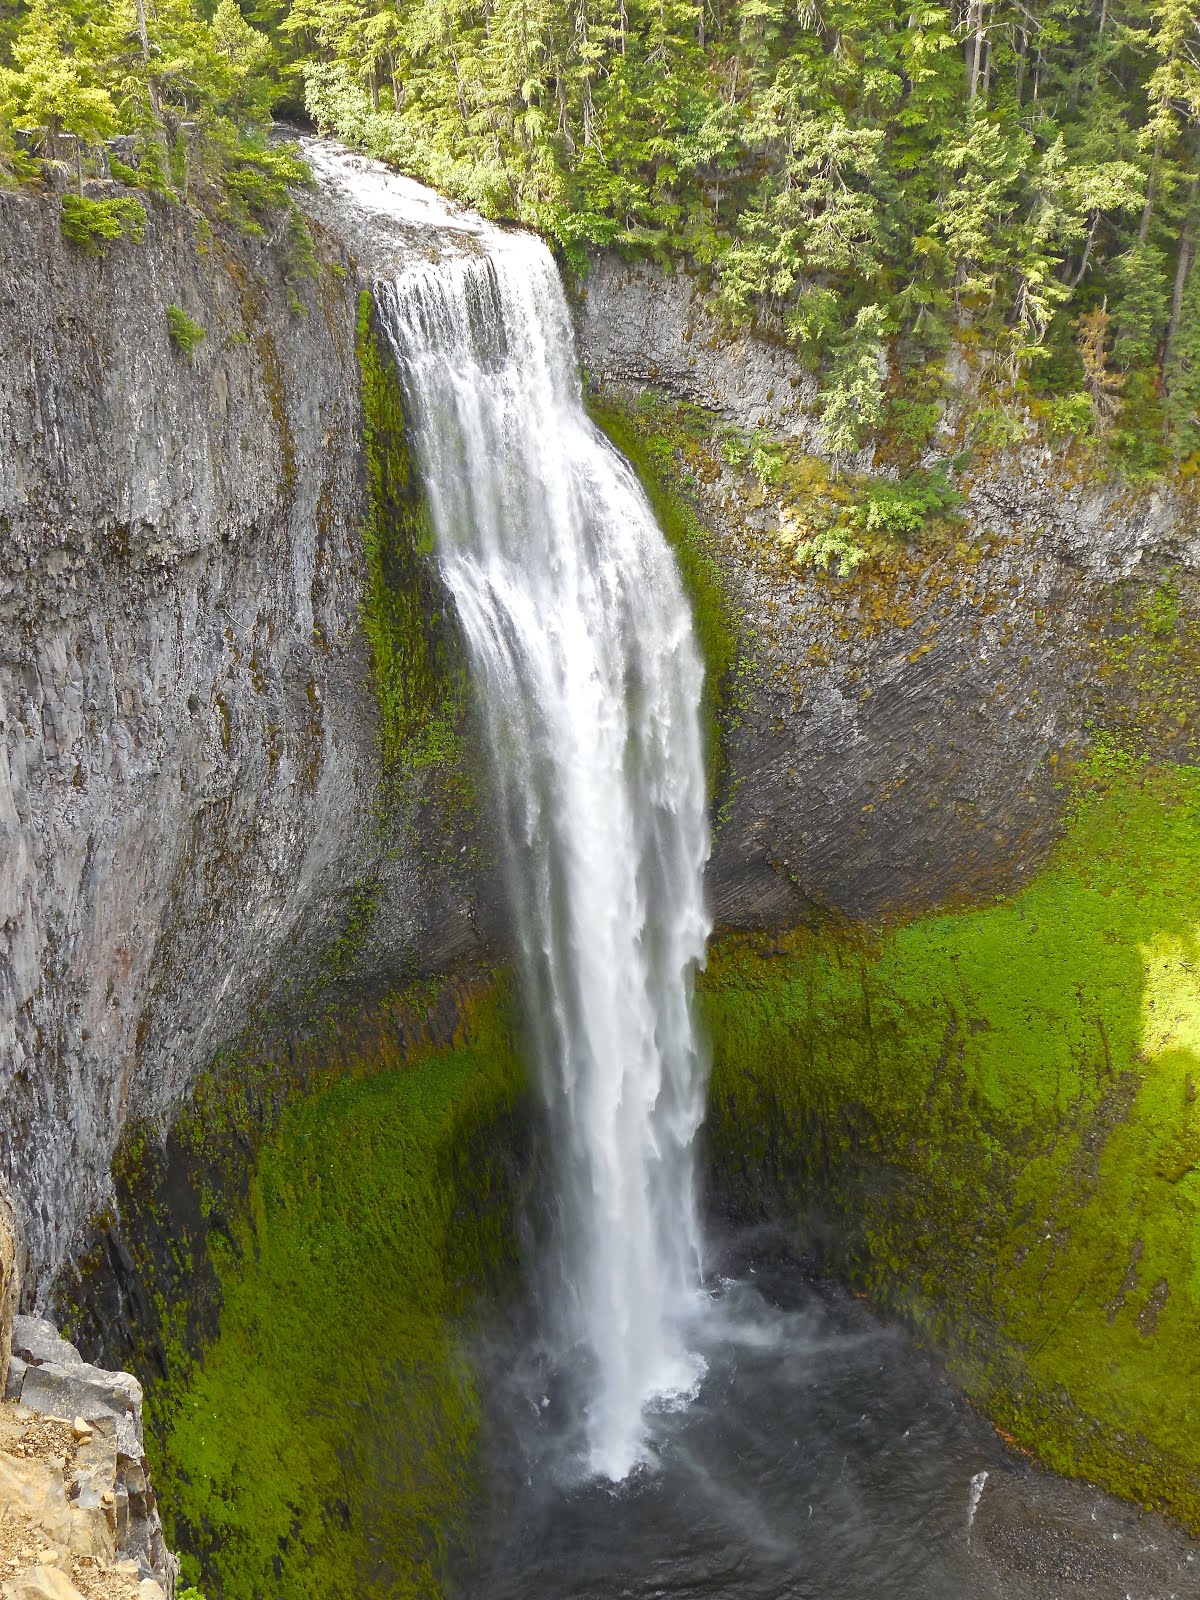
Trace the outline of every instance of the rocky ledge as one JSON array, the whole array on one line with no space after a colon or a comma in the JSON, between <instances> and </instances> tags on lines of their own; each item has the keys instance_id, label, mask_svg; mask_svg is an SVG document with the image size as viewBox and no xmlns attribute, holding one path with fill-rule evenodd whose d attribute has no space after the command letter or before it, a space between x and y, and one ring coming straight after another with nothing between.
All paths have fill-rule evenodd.
<instances>
[{"instance_id":1,"label":"rocky ledge","mask_svg":"<svg viewBox=\"0 0 1200 1600\"><path fill-rule=\"evenodd\" d=\"M173 1600L178 1563L165 1546L144 1449L141 1384L131 1374L94 1368L43 1318L17 1317L4 1404L0 1409L0 1597L16 1600Z\"/></svg>"}]
</instances>

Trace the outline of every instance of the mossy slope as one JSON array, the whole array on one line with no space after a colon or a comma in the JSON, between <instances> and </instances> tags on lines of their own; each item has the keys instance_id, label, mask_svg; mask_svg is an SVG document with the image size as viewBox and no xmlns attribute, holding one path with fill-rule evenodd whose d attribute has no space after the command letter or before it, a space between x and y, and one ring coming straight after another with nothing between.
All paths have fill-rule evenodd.
<instances>
[{"instance_id":1,"label":"mossy slope","mask_svg":"<svg viewBox=\"0 0 1200 1600\"><path fill-rule=\"evenodd\" d=\"M520 1077L504 1005L495 995L480 1004L453 1047L425 1052L403 1069L350 1078L288 1107L260 1151L245 1213L209 1237L221 1293L220 1329L162 1414L155 1479L176 1540L212 1592L229 1600L267 1595L309 1600L436 1594L441 1556L469 1490L477 1402L470 1368L460 1352L455 1324L484 1283L502 1278L512 1261L514 1188L513 1127Z\"/></svg>"},{"instance_id":2,"label":"mossy slope","mask_svg":"<svg viewBox=\"0 0 1200 1600\"><path fill-rule=\"evenodd\" d=\"M715 1059L709 1135L719 1188L743 1215L798 1217L829 1264L947 1350L952 1371L995 1421L1049 1464L1173 1512L1200 1530L1200 1117L1196 1087L1200 1079L1200 767L1151 769L1120 762L1085 786L1068 833L1049 868L1022 894L980 910L926 918L877 936L834 929L771 941L725 940L714 952L700 990Z\"/></svg>"},{"instance_id":3,"label":"mossy slope","mask_svg":"<svg viewBox=\"0 0 1200 1600\"><path fill-rule=\"evenodd\" d=\"M442 1554L459 1527L473 1480L477 1397L460 1338L478 1303L500 1301L516 1284L516 1217L526 1164L527 1108L506 983L496 977L423 984L350 1015L325 1017L306 1034L245 1047L204 1077L164 1142L150 1127L129 1132L116 1162L119 1216L99 1220L94 1246L60 1296L56 1313L96 1358L137 1371L147 1385L147 1442L169 1541L184 1554L184 1573L215 1600L326 1600L437 1595Z\"/></svg>"}]
</instances>

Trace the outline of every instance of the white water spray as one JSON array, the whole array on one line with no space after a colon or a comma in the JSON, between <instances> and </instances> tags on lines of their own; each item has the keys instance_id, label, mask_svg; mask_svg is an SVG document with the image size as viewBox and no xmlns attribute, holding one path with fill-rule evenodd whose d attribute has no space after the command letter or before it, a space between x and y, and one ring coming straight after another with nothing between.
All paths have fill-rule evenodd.
<instances>
[{"instance_id":1,"label":"white water spray","mask_svg":"<svg viewBox=\"0 0 1200 1600\"><path fill-rule=\"evenodd\" d=\"M590 1372L586 1427L590 1467L613 1479L623 1478L643 1454L645 1406L694 1387L703 1365L686 1347L679 1325L697 1299L700 1249L693 1146L703 1112L706 1071L692 1021L692 977L710 930L701 881L709 848L700 713L702 669L675 561L630 468L587 418L581 403L569 314L552 257L534 236L497 229L442 204L459 242L435 260L406 261L374 290L405 387L443 572L455 597L481 695L502 809L512 898L523 950L526 997L555 1149L560 1207L560 1358ZM440 204L421 188L346 158L356 200L380 223L414 224L413 207Z\"/></svg>"}]
</instances>

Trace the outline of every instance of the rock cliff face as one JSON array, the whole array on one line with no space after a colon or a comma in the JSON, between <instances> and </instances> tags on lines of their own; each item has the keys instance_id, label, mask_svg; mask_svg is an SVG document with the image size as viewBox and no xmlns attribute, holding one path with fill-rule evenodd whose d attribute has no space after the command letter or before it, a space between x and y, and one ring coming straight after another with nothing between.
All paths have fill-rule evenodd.
<instances>
[{"instance_id":1,"label":"rock cliff face","mask_svg":"<svg viewBox=\"0 0 1200 1600\"><path fill-rule=\"evenodd\" d=\"M253 1010L320 986L331 949L353 926L355 980L380 985L452 964L495 939L494 892L476 866L448 867L461 851L427 847L442 824L382 800L377 703L360 613L368 596L361 531L368 491L356 329L358 281L336 205L317 200L320 275L299 282L275 245L202 231L186 212L155 206L145 244L85 258L61 241L53 199L0 195L0 527L0 1086L11 1131L2 1151L29 1257L27 1300L39 1301L89 1219L110 1204L110 1157L130 1118L162 1119ZM1059 825L1058 756L1083 748L1089 721L1143 713L1154 675L1114 649L1130 614L1166 575L1190 606L1200 542L1180 501L1065 480L1059 462L1028 452L998 460L969 485L962 540L904 553L845 582L795 570L776 542L775 511L715 456L694 487L741 633L740 707L727 734L727 779L711 881L722 924L773 928L832 911L858 919L918 910L1011 885L1041 860ZM815 447L811 382L779 345L720 337L693 280L600 259L587 279L578 309L582 365L605 388L656 388ZM1164 749L1190 749L1195 710L1174 692L1154 713ZM208 333L191 360L171 343L165 311L176 303Z\"/></svg>"},{"instance_id":2,"label":"rock cliff face","mask_svg":"<svg viewBox=\"0 0 1200 1600\"><path fill-rule=\"evenodd\" d=\"M779 512L714 453L693 485L739 623L744 684L738 721L728 734L731 784L711 873L718 921L749 928L788 925L830 911L860 920L916 911L1009 888L1041 863L1061 821L1060 756L1081 753L1091 725L1138 717L1168 752L1191 750L1198 726L1182 669L1168 692L1147 663L1111 647L1140 626L1135 613L1164 581L1172 584L1173 604L1195 613L1200 534L1194 507L1163 493L1131 495L1115 483L1074 482L1070 465L1032 447L994 458L967 483L959 537L896 551L843 580L813 569L798 572L778 542ZM721 334L692 279L603 257L584 282L578 314L581 361L592 383L609 390L653 389L709 408L732 425L764 429L816 450L812 383L782 346Z\"/></svg>"},{"instance_id":3,"label":"rock cliff face","mask_svg":"<svg viewBox=\"0 0 1200 1600\"><path fill-rule=\"evenodd\" d=\"M26 1301L43 1305L48 1283L111 1193L110 1162L120 1128L133 1117L163 1118L201 1068L285 982L301 987L322 977L324 953L369 901L374 925L356 930L355 977L382 983L444 964L475 947L468 887L449 871L424 865L411 825L381 805L378 715L362 625L364 473L354 277L341 246L319 236L320 275L298 282L272 244L210 231L183 209L153 203L145 243L87 258L61 239L55 199L0 193L0 1090L6 1130L0 1149L28 1251ZM178 304L208 335L190 360L171 342L165 312Z\"/></svg>"}]
</instances>

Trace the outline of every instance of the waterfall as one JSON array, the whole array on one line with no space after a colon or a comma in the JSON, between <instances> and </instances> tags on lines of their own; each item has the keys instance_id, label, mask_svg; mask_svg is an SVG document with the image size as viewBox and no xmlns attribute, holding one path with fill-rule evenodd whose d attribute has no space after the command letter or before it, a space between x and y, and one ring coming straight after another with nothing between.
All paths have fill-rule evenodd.
<instances>
[{"instance_id":1,"label":"waterfall","mask_svg":"<svg viewBox=\"0 0 1200 1600\"><path fill-rule=\"evenodd\" d=\"M696 1200L695 1139L703 1114L706 1068L692 1018L692 977L711 929L701 885L709 848L700 710L702 667L676 562L629 466L591 422L582 407L569 311L553 260L540 240L455 214L462 241L435 259L406 260L375 284L375 300L402 378L442 572L455 598L483 711L494 772L536 1064L548 1112L558 1206L555 1337L560 1361L586 1373L584 1424L589 1468L617 1481L644 1455L645 1407L692 1390L703 1368L680 1330L699 1287L700 1237Z\"/></svg>"}]
</instances>

